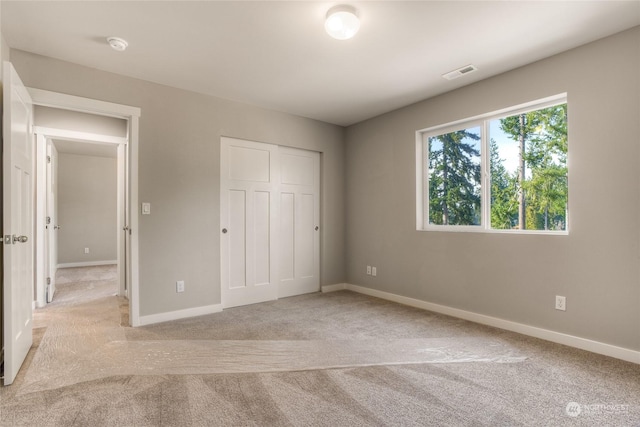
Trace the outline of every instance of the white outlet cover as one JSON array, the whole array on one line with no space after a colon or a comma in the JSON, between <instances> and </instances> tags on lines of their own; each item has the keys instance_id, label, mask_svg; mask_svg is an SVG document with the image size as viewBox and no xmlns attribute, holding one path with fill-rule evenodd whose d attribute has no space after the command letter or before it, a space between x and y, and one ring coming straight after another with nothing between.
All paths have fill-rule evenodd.
<instances>
[{"instance_id":1,"label":"white outlet cover","mask_svg":"<svg viewBox=\"0 0 640 427\"><path fill-rule=\"evenodd\" d=\"M179 292L184 292L185 288L185 282L183 281L177 281L176 284L176 292L181 293Z\"/></svg>"}]
</instances>

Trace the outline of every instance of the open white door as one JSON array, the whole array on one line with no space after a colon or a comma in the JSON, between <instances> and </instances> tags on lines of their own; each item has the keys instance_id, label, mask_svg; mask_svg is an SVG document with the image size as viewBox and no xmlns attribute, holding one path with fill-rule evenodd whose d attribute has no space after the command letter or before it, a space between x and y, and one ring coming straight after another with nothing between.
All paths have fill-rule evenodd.
<instances>
[{"instance_id":1,"label":"open white door","mask_svg":"<svg viewBox=\"0 0 640 427\"><path fill-rule=\"evenodd\" d=\"M32 132L33 112L31 99L28 93L11 63L5 62L3 66L4 95L3 136L3 207L4 255L3 259L4 287L4 385L12 384L32 344L32 309L34 276L33 271L33 231L34 227L33 208L33 177L32 170L33 136Z\"/></svg>"},{"instance_id":2,"label":"open white door","mask_svg":"<svg viewBox=\"0 0 640 427\"><path fill-rule=\"evenodd\" d=\"M47 179L46 199L47 219L46 231L47 241L46 267L47 279L46 293L47 303L51 302L56 291L55 281L57 270L57 250L58 246L57 239L58 231L60 227L58 223L57 206L57 175L58 151L49 138L47 141L47 165L46 169Z\"/></svg>"}]
</instances>

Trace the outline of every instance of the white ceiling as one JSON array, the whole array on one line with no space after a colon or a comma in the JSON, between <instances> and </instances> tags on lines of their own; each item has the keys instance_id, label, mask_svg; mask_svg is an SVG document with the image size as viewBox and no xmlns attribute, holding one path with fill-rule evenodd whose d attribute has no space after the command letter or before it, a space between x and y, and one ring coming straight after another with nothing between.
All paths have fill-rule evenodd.
<instances>
[{"instance_id":1,"label":"white ceiling","mask_svg":"<svg viewBox=\"0 0 640 427\"><path fill-rule=\"evenodd\" d=\"M361 18L361 29L353 40L335 41L324 32L323 20L327 10L338 2L295 1L283 2L259 1L158 1L2 1L0 3L4 38L10 47L154 82L342 125L349 125L532 62L640 24L640 1L409 1L344 2L355 6ZM442 74L468 64L477 65L479 71L453 81L443 80ZM107 36L119 36L129 41L129 48L123 53L113 51L106 43Z\"/></svg>"},{"instance_id":2,"label":"white ceiling","mask_svg":"<svg viewBox=\"0 0 640 427\"><path fill-rule=\"evenodd\" d=\"M53 142L58 152L61 153L89 156L115 158L117 157L117 146L114 144L104 144L92 142L87 142L55 139Z\"/></svg>"}]
</instances>

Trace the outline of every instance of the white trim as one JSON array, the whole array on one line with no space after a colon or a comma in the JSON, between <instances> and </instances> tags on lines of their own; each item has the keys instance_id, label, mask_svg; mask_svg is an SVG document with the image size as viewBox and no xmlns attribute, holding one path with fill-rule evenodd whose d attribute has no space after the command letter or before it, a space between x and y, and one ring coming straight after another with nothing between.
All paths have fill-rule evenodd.
<instances>
[{"instance_id":1,"label":"white trim","mask_svg":"<svg viewBox=\"0 0 640 427\"><path fill-rule=\"evenodd\" d=\"M57 268L61 268L84 267L96 266L109 265L114 265L118 264L118 260L104 260L100 261L95 261L79 262L65 263L61 263L57 264Z\"/></svg>"},{"instance_id":2,"label":"white trim","mask_svg":"<svg viewBox=\"0 0 640 427\"><path fill-rule=\"evenodd\" d=\"M124 196L121 186L125 178L120 175L126 172L119 167L124 161L124 157L127 144L127 138L56 128L33 126L33 130L36 137L36 155L35 159L37 187L36 192L36 232L36 300L40 308L46 306L46 292L45 277L49 274L45 270L45 263L44 259L45 251L44 235L46 231L45 219L47 210L46 203L46 197L42 198L39 194L46 194L47 174L47 161L46 142L54 139L61 139L92 144L102 144L117 145L117 157L118 167L117 178L118 182L117 189L117 220L116 229L118 244L118 257L124 257L125 253L120 244L121 236L120 230L123 230ZM124 287L123 276L119 274L120 280L120 295L125 296L122 290Z\"/></svg>"},{"instance_id":3,"label":"white trim","mask_svg":"<svg viewBox=\"0 0 640 427\"><path fill-rule=\"evenodd\" d=\"M425 176L422 162L424 161L426 153L424 153L424 145L423 141L424 137L422 133L416 132L415 136L416 160L416 230L423 230L428 222L428 217L425 222L425 215L429 212L424 210L424 190Z\"/></svg>"},{"instance_id":4,"label":"white trim","mask_svg":"<svg viewBox=\"0 0 640 427\"><path fill-rule=\"evenodd\" d=\"M321 292L324 293L333 292L335 291L346 290L348 285L345 283L338 283L340 284L325 285L321 287Z\"/></svg>"},{"instance_id":5,"label":"white trim","mask_svg":"<svg viewBox=\"0 0 640 427\"><path fill-rule=\"evenodd\" d=\"M101 144L126 144L128 138L84 132L62 129L38 126L34 126L34 133L46 135L46 137L53 139L61 139L88 143Z\"/></svg>"},{"instance_id":6,"label":"white trim","mask_svg":"<svg viewBox=\"0 0 640 427\"><path fill-rule=\"evenodd\" d=\"M126 274L130 275L129 286L127 290L130 303L130 322L132 327L141 326L140 319L139 274L139 230L138 225L139 221L138 206L138 153L139 131L139 116L131 116L129 120L129 155L128 162L129 174L128 178L129 202L127 211L129 214L130 226L130 257L126 260L130 262Z\"/></svg>"},{"instance_id":7,"label":"white trim","mask_svg":"<svg viewBox=\"0 0 640 427\"><path fill-rule=\"evenodd\" d=\"M27 88L35 105L57 108L125 119L129 122L128 144L128 161L129 175L128 179L129 201L127 209L131 224L127 224L130 229L130 251L126 254L124 262L127 263L127 275L129 280L127 292L129 296L130 324L135 327L140 325L139 318L139 246L137 205L138 201L138 153L140 108L91 99L33 88Z\"/></svg>"},{"instance_id":8,"label":"white trim","mask_svg":"<svg viewBox=\"0 0 640 427\"><path fill-rule=\"evenodd\" d=\"M35 299L39 308L46 306L46 279L47 273L45 270L45 246L46 220L47 208L46 197L35 197L35 258L34 262L36 287L35 288ZM46 194L47 186L46 159L47 155L46 138L43 134L36 134L34 165L36 185L36 195Z\"/></svg>"},{"instance_id":9,"label":"white trim","mask_svg":"<svg viewBox=\"0 0 640 427\"><path fill-rule=\"evenodd\" d=\"M139 326L147 325L164 322L205 315L222 312L222 304L213 304L215 305L204 306L174 311L143 316L139 316Z\"/></svg>"},{"instance_id":10,"label":"white trim","mask_svg":"<svg viewBox=\"0 0 640 427\"><path fill-rule=\"evenodd\" d=\"M116 194L116 210L117 214L116 221L116 227L114 231L116 235L116 243L118 258L118 282L119 284L118 295L122 297L126 297L125 288L126 288L125 267L126 260L125 233L123 229L126 223L126 205L125 194L126 172L125 168L126 158L126 145L120 143L117 147L117 151Z\"/></svg>"},{"instance_id":11,"label":"white trim","mask_svg":"<svg viewBox=\"0 0 640 427\"><path fill-rule=\"evenodd\" d=\"M500 234L536 235L565 236L569 234L568 230L535 230L501 229L485 228L481 225L446 225L428 224L422 229L417 229L418 232L464 232L477 233ZM487 213L486 218L491 217ZM485 215L483 211L483 217Z\"/></svg>"},{"instance_id":12,"label":"white trim","mask_svg":"<svg viewBox=\"0 0 640 427\"><path fill-rule=\"evenodd\" d=\"M640 351L625 348L592 340L532 326L476 313L399 295L347 283L335 285L323 286L323 292L344 289L414 307L498 328L511 331L560 344L623 360L634 363L640 364Z\"/></svg>"},{"instance_id":13,"label":"white trim","mask_svg":"<svg viewBox=\"0 0 640 427\"><path fill-rule=\"evenodd\" d=\"M27 87L27 89L32 99L34 104L47 107L60 108L75 111L95 114L121 118L138 117L142 114L140 108L91 99L39 89Z\"/></svg>"}]
</instances>

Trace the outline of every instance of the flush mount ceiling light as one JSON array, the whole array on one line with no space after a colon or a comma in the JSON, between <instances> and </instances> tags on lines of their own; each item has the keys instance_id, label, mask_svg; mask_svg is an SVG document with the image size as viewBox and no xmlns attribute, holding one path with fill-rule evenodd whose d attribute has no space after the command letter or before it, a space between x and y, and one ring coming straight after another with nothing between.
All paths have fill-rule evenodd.
<instances>
[{"instance_id":1,"label":"flush mount ceiling light","mask_svg":"<svg viewBox=\"0 0 640 427\"><path fill-rule=\"evenodd\" d=\"M340 5L330 8L326 15L325 28L326 32L332 37L339 40L346 40L352 38L358 31L360 26L360 22L354 7L346 5Z\"/></svg>"},{"instance_id":2,"label":"flush mount ceiling light","mask_svg":"<svg viewBox=\"0 0 640 427\"><path fill-rule=\"evenodd\" d=\"M125 40L121 38L117 37L109 37L108 36L107 41L112 48L117 51L123 51L127 48L128 44L129 43Z\"/></svg>"}]
</instances>

